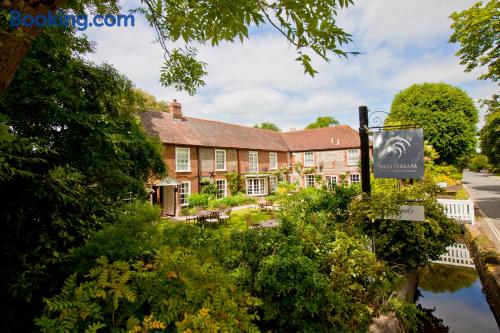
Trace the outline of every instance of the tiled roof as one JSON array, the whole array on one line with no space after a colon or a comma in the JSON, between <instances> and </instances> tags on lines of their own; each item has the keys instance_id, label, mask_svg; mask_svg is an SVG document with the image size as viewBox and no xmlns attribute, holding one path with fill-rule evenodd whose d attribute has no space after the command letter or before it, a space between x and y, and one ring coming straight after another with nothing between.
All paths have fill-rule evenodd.
<instances>
[{"instance_id":1,"label":"tiled roof","mask_svg":"<svg viewBox=\"0 0 500 333\"><path fill-rule=\"evenodd\" d=\"M346 125L338 126L289 132L284 132L282 135L288 146L290 151L328 150L352 148L360 148L360 141L358 132Z\"/></svg>"},{"instance_id":2,"label":"tiled roof","mask_svg":"<svg viewBox=\"0 0 500 333\"><path fill-rule=\"evenodd\" d=\"M160 142L174 144L212 147L283 151L295 151L341 149L359 147L359 133L346 125L325 128L288 132L278 132L196 118L186 117L181 120L174 120L170 113L152 111L141 113L141 119L143 126L150 135L159 137Z\"/></svg>"}]
</instances>

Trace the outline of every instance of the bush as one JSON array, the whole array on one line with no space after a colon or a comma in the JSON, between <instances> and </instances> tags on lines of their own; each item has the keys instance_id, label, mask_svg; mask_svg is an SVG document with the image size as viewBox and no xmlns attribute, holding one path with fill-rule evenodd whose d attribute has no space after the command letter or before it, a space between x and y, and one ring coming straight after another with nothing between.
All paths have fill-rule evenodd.
<instances>
[{"instance_id":1,"label":"bush","mask_svg":"<svg viewBox=\"0 0 500 333\"><path fill-rule=\"evenodd\" d=\"M256 202L256 199L252 197L248 197L243 195L236 195L234 196L230 196L223 198L210 200L208 204L208 207L213 208L217 208L223 206L235 207L247 204L251 204Z\"/></svg>"},{"instance_id":2,"label":"bush","mask_svg":"<svg viewBox=\"0 0 500 333\"><path fill-rule=\"evenodd\" d=\"M200 183L200 193L202 194L206 194L212 197L214 197L216 196L218 192L216 184L208 181L203 181L201 182Z\"/></svg>"},{"instance_id":3,"label":"bush","mask_svg":"<svg viewBox=\"0 0 500 333\"><path fill-rule=\"evenodd\" d=\"M473 171L480 171L487 168L488 166L488 159L485 155L479 154L477 155L475 155L471 160L469 164L469 168Z\"/></svg>"},{"instance_id":4,"label":"bush","mask_svg":"<svg viewBox=\"0 0 500 333\"><path fill-rule=\"evenodd\" d=\"M105 256L112 261L133 261L138 260L149 261L153 256L158 245L154 240L157 229L153 222L159 220L160 213L158 208L152 206L148 203L137 203L126 207L127 210L117 217L115 221L98 232L83 246L75 250L72 257L75 270L81 273L86 272L95 265L95 260L101 256Z\"/></svg>"},{"instance_id":5,"label":"bush","mask_svg":"<svg viewBox=\"0 0 500 333\"><path fill-rule=\"evenodd\" d=\"M210 195L205 193L201 193L199 194L194 194L190 195L188 199L189 205L191 207L200 207L207 208L210 199Z\"/></svg>"}]
</instances>

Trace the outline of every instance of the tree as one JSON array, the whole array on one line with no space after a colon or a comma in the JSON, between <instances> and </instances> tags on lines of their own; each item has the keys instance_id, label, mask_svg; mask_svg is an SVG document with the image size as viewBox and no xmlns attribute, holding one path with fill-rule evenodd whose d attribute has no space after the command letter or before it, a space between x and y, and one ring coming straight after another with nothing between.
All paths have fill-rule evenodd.
<instances>
[{"instance_id":1,"label":"tree","mask_svg":"<svg viewBox=\"0 0 500 333\"><path fill-rule=\"evenodd\" d=\"M420 124L424 130L424 139L434 147L440 156L438 162L451 164L464 167L467 158L476 148L476 125L478 121L478 112L471 98L461 89L445 83L425 83L421 84L415 84L397 94L392 103L390 113L385 123Z\"/></svg>"},{"instance_id":2,"label":"tree","mask_svg":"<svg viewBox=\"0 0 500 333\"><path fill-rule=\"evenodd\" d=\"M459 43L461 47L456 54L461 60L461 64L466 65L465 71L469 72L479 66L487 66L487 71L479 76L479 79L490 79L496 82L500 79L500 22L498 19L500 8L500 2L497 0L491 0L484 5L482 1L476 3L472 7L461 12L454 12L450 17L453 21L451 27L454 31L450 38L450 42L455 43Z\"/></svg>"},{"instance_id":3,"label":"tree","mask_svg":"<svg viewBox=\"0 0 500 333\"><path fill-rule=\"evenodd\" d=\"M350 35L337 25L336 18L338 10L352 4L352 0L322 0L274 1L270 2L258 0L240 1L226 0L222 1L146 0L141 2L135 12L144 15L156 32L157 40L164 50L165 60L160 79L162 83L194 94L199 87L204 85L205 64L197 59L197 50L193 45L200 43L215 46L224 41L232 42L249 38L249 27L268 24L278 31L295 49L297 53L296 60L302 64L306 73L313 76L316 72L312 66L310 54L313 53L327 61L333 56L346 56L351 52L343 51L343 46L351 40ZM92 0L83 2L64 0L51 1L47 0L13 0L4 2L0 16L0 92L4 91L9 84L24 56L31 46L31 41L40 33L37 27L27 27L12 28L8 27L9 11L13 9L34 15L47 14L49 10L60 9L68 9L80 14L86 10L97 13L116 13L120 10L119 1Z\"/></svg>"},{"instance_id":4,"label":"tree","mask_svg":"<svg viewBox=\"0 0 500 333\"><path fill-rule=\"evenodd\" d=\"M65 275L66 264L71 249L82 244L105 223L110 223L130 192L139 199L146 198L145 183L151 177L165 172L160 144L144 133L137 118L131 111L137 108L136 101L131 82L109 65L96 66L80 58L82 53L90 50L90 45L85 39L75 37L71 32L52 29L42 32L25 59L9 89L0 98L0 110L1 128L6 128L9 136L1 135L0 158L2 162L0 191L5 194L0 211L2 230L0 234L0 267L1 331L31 331L29 318L40 309L42 297L48 296Z\"/></svg>"},{"instance_id":5,"label":"tree","mask_svg":"<svg viewBox=\"0 0 500 333\"><path fill-rule=\"evenodd\" d=\"M262 122L264 123L254 125L254 128L258 128L263 129L270 130L278 132L282 131L281 130L278 126L272 123L268 122Z\"/></svg>"},{"instance_id":6,"label":"tree","mask_svg":"<svg viewBox=\"0 0 500 333\"><path fill-rule=\"evenodd\" d=\"M137 101L138 111L159 111L168 112L168 103L161 100L157 100L155 96L152 95L141 89L135 88L133 90L136 95Z\"/></svg>"},{"instance_id":7,"label":"tree","mask_svg":"<svg viewBox=\"0 0 500 333\"><path fill-rule=\"evenodd\" d=\"M322 117L318 117L315 122L312 123L307 126L306 129L322 128L327 127L339 125L339 124L338 120L333 117L329 116L324 116Z\"/></svg>"},{"instance_id":8,"label":"tree","mask_svg":"<svg viewBox=\"0 0 500 333\"><path fill-rule=\"evenodd\" d=\"M488 110L485 117L485 124L480 133L481 149L483 154L487 156L495 171L500 170L500 106L499 95L494 95L492 100L483 101L483 104L487 106Z\"/></svg>"}]
</instances>

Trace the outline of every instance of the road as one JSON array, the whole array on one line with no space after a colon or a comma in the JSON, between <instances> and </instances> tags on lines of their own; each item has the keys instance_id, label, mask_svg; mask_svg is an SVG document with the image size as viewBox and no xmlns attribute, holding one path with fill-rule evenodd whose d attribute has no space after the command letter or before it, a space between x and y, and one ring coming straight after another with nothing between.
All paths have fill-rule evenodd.
<instances>
[{"instance_id":1,"label":"road","mask_svg":"<svg viewBox=\"0 0 500 333\"><path fill-rule=\"evenodd\" d=\"M468 189L480 210L484 213L483 218L488 225L491 231L491 236L496 239L494 240L498 247L500 240L500 178L492 175L485 174L467 171L464 171L463 176L463 183Z\"/></svg>"}]
</instances>

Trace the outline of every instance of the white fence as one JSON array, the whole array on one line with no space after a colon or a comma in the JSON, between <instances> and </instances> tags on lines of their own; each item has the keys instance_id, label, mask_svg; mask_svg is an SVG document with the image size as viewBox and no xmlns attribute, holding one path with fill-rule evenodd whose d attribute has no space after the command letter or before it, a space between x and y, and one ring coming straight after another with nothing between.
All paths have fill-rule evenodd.
<instances>
[{"instance_id":1,"label":"white fence","mask_svg":"<svg viewBox=\"0 0 500 333\"><path fill-rule=\"evenodd\" d=\"M450 265L466 267L470 267L475 268L474 263L467 248L465 244L460 243L456 243L451 246L447 247L447 252L441 256L439 260L432 261L435 263L445 264Z\"/></svg>"},{"instance_id":2,"label":"white fence","mask_svg":"<svg viewBox=\"0 0 500 333\"><path fill-rule=\"evenodd\" d=\"M439 203L444 206L445 211L448 217L461 221L471 223L469 224L474 225L475 221L474 209L474 205L472 200L465 200L443 199L438 199Z\"/></svg>"}]
</instances>

